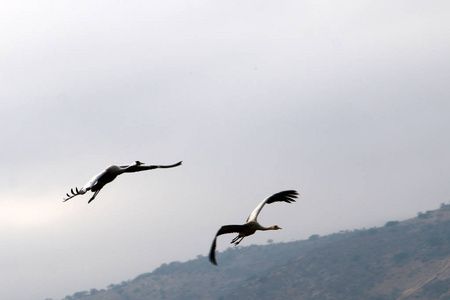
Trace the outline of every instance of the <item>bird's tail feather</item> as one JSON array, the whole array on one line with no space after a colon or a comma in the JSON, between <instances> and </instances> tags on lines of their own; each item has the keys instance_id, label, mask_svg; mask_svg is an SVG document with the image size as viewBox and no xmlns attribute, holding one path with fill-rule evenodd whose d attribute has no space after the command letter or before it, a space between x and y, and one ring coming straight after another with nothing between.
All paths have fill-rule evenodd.
<instances>
[{"instance_id":1,"label":"bird's tail feather","mask_svg":"<svg viewBox=\"0 0 450 300\"><path fill-rule=\"evenodd\" d=\"M64 197L63 202L65 202L78 195L81 195L85 193L85 190L84 189L80 189L80 191L76 186L74 191L73 187L70 191L71 192L71 196L69 193L66 193L67 198L65 198Z\"/></svg>"}]
</instances>

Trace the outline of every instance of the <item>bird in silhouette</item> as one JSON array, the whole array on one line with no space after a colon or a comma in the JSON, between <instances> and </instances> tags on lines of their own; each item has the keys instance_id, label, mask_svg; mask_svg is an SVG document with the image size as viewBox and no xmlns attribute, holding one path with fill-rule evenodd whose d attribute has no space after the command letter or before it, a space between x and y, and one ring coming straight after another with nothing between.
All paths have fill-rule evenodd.
<instances>
[{"instance_id":1,"label":"bird in silhouette","mask_svg":"<svg viewBox=\"0 0 450 300\"><path fill-rule=\"evenodd\" d=\"M216 245L217 241L217 237L224 234L235 233L239 234L230 242L235 245L238 245L242 241L244 237L249 236L253 234L259 230L263 231L270 230L278 230L283 229L276 225L265 227L258 223L257 218L265 204L270 204L276 202L284 202L288 203L295 202L295 198L297 198L298 192L294 190L287 190L275 194L267 198L260 203L253 211L249 216L245 224L241 225L225 225L220 228L216 234L212 243L209 254L209 259L212 264L217 265L215 254Z\"/></svg>"},{"instance_id":2,"label":"bird in silhouette","mask_svg":"<svg viewBox=\"0 0 450 300\"><path fill-rule=\"evenodd\" d=\"M169 168L176 167L182 164L182 161L172 165L146 165L139 161L134 161L136 162L130 165L126 165L122 166L112 165L108 167L100 173L92 178L91 180L80 189L76 188L70 190L71 194L68 193L66 194L67 198L64 198L63 201L64 202L76 196L84 194L89 191L93 192L94 194L87 203L89 203L94 200L97 195L103 187L107 184L111 182L119 175L124 173L128 173L144 171L159 168Z\"/></svg>"}]
</instances>

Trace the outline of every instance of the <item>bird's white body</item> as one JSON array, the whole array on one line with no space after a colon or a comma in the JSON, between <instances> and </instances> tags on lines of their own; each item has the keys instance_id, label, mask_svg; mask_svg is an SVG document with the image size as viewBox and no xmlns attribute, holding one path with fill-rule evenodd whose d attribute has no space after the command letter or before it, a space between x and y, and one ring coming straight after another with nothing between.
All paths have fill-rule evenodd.
<instances>
[{"instance_id":1,"label":"bird's white body","mask_svg":"<svg viewBox=\"0 0 450 300\"><path fill-rule=\"evenodd\" d=\"M98 183L99 178L101 178L107 172L107 168L100 173L94 176L89 182L84 185L80 191L84 191L84 193L88 191L94 186L97 181Z\"/></svg>"}]
</instances>

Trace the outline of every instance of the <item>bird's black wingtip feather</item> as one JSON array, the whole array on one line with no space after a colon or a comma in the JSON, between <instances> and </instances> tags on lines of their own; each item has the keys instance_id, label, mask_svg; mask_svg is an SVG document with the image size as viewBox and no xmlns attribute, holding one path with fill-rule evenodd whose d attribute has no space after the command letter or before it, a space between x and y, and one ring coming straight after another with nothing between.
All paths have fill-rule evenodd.
<instances>
[{"instance_id":1,"label":"bird's black wingtip feather","mask_svg":"<svg viewBox=\"0 0 450 300\"><path fill-rule=\"evenodd\" d=\"M290 203L292 202L296 202L296 200L294 199L298 198L299 193L295 190L288 190L290 191L286 191L286 202Z\"/></svg>"},{"instance_id":2,"label":"bird's black wingtip feather","mask_svg":"<svg viewBox=\"0 0 450 300\"><path fill-rule=\"evenodd\" d=\"M282 191L271 196L267 203L269 203L269 204L274 202L281 201L288 203L296 202L295 198L299 195L297 191L295 190L285 190L287 191Z\"/></svg>"}]
</instances>

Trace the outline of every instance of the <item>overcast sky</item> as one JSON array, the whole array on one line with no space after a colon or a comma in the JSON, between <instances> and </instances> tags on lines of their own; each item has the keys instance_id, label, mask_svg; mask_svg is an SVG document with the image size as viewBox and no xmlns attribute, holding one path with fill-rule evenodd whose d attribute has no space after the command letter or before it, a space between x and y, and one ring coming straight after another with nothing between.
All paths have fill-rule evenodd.
<instances>
[{"instance_id":1,"label":"overcast sky","mask_svg":"<svg viewBox=\"0 0 450 300\"><path fill-rule=\"evenodd\" d=\"M450 154L450 30L449 1L198 1L10 1L2 4L0 15L0 125L2 174L0 184L0 236L3 243L0 258L0 297L7 300L55 299L93 288L101 289L155 269L163 263L188 260L207 254L212 240L220 225L241 223L262 199L282 190L295 189L301 193L297 203L266 206L258 220L265 226L278 224L284 230L259 233L242 241L241 246L305 239L314 234L324 235L344 230L382 226L388 221L406 219L449 202ZM73 187L80 187L110 164L127 164L137 160L152 164L170 164L183 160L182 167L122 175L109 185L88 205L89 194L62 203L63 196ZM219 237L218 251L226 250L233 235Z\"/></svg>"}]
</instances>

